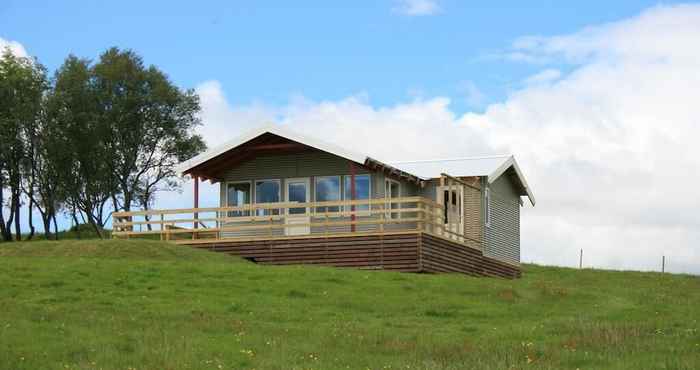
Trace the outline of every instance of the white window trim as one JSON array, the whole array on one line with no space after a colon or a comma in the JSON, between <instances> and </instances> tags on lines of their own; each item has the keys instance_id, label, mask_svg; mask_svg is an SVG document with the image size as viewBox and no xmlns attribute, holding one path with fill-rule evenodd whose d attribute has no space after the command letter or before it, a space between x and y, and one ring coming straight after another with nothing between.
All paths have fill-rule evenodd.
<instances>
[{"instance_id":1,"label":"white window trim","mask_svg":"<svg viewBox=\"0 0 700 370\"><path fill-rule=\"evenodd\" d=\"M282 193L282 179L276 178L272 178L270 179L259 179L251 180L252 186L251 192L252 194L251 198L252 204L258 204L257 199L257 183L266 181L271 182L278 182L278 203L283 202ZM254 210L254 216L261 217L258 213L259 209ZM267 204L265 203L259 203L262 204ZM272 216L270 215L264 215L267 216ZM272 215L275 216L280 216L278 215ZM281 214L281 210L279 213Z\"/></svg>"},{"instance_id":2,"label":"white window trim","mask_svg":"<svg viewBox=\"0 0 700 370\"><path fill-rule=\"evenodd\" d=\"M248 204L253 204L254 200L255 200L254 195L254 187L253 180L245 180L243 181L229 181L225 183L225 207L229 207L229 201L228 197L229 193L228 188L230 184L242 184L246 183L250 185L250 203ZM230 217L249 217L252 215L246 216L228 216L230 212L234 212L233 210L225 212L227 218ZM240 211L243 212L245 211Z\"/></svg>"},{"instance_id":3,"label":"white window trim","mask_svg":"<svg viewBox=\"0 0 700 370\"><path fill-rule=\"evenodd\" d=\"M324 175L320 176L313 176L313 201L316 202L318 201L316 197L317 195L318 183L318 179L322 178L337 177L339 181L338 182L338 191L339 197L338 201L343 201L343 175ZM328 212L328 211L317 213L317 209L320 207L314 207L313 211L313 215L319 215L323 216L327 213L330 215L338 216L339 217L338 213L342 210L342 206L338 206L338 211L334 211ZM323 207L329 208L326 206L320 206ZM330 207L335 207L334 205Z\"/></svg>"},{"instance_id":4,"label":"white window trim","mask_svg":"<svg viewBox=\"0 0 700 370\"><path fill-rule=\"evenodd\" d=\"M491 197L490 188L486 187L485 190L485 209L484 207L485 213L485 223L486 227L490 227L491 225Z\"/></svg>"},{"instance_id":5,"label":"white window trim","mask_svg":"<svg viewBox=\"0 0 700 370\"><path fill-rule=\"evenodd\" d=\"M311 203L312 196L311 191L311 177L299 177L297 178L284 178L285 194L284 201L289 203L289 193L288 184L295 182L304 182L306 185L306 204ZM304 216L308 217L310 214L310 207L286 207L285 212L285 216ZM306 213L304 214L291 215L289 212L289 208L306 208Z\"/></svg>"},{"instance_id":6,"label":"white window trim","mask_svg":"<svg viewBox=\"0 0 700 370\"><path fill-rule=\"evenodd\" d=\"M342 186L343 190L342 197L342 201L351 200L350 195L345 193L345 185L344 187L346 181L352 181L352 175L344 175L342 181L343 181ZM369 178L368 199L369 202L372 198L372 188L373 190L372 181L372 174L361 173L363 174L355 174L355 177L362 176L366 176ZM356 215L370 215L372 207L370 203L368 209L369 210L356 210ZM351 209L349 205L347 211L350 213Z\"/></svg>"}]
</instances>

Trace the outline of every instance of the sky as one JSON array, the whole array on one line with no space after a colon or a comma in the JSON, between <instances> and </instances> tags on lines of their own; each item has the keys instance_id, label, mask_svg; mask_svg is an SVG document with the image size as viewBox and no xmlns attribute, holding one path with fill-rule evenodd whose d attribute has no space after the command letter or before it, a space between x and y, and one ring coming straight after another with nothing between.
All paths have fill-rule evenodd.
<instances>
[{"instance_id":1,"label":"sky","mask_svg":"<svg viewBox=\"0 0 700 370\"><path fill-rule=\"evenodd\" d=\"M665 254L669 271L700 273L700 146L700 47L700 5L635 1L591 1L576 5L539 1L494 1L483 4L444 0L403 0L336 2L205 2L92 2L0 2L0 45L9 44L17 54L35 56L53 72L69 53L94 59L108 47L131 48L169 75L181 88L194 88L201 96L203 125L199 130L211 147L259 124L272 122L343 145L388 161L514 153L538 199L537 206L522 208L521 247L523 262L576 266L580 249L584 249L584 266L657 271ZM182 194L162 194L156 206L175 207L191 201L191 187L186 183ZM202 205L216 205L215 189L205 186ZM386 140L399 134L401 140Z\"/></svg>"}]
</instances>

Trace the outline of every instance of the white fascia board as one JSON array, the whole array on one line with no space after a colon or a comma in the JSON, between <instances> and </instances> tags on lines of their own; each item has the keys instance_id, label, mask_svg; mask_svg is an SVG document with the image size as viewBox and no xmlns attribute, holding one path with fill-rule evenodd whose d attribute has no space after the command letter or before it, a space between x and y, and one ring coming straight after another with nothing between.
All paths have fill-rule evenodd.
<instances>
[{"instance_id":1,"label":"white fascia board","mask_svg":"<svg viewBox=\"0 0 700 370\"><path fill-rule=\"evenodd\" d=\"M493 183L497 179L510 168L512 167L515 171L518 178L524 188L532 206L535 206L536 200L534 195L517 163L513 155L511 155L508 159L490 174L488 176L488 182Z\"/></svg>"}]
</instances>

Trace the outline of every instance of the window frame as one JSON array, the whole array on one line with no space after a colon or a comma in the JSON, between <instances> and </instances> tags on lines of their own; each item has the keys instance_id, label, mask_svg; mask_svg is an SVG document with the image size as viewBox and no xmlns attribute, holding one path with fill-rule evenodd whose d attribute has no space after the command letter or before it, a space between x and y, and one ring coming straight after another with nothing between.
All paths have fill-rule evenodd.
<instances>
[{"instance_id":1,"label":"window frame","mask_svg":"<svg viewBox=\"0 0 700 370\"><path fill-rule=\"evenodd\" d=\"M277 182L278 186L278 199L277 203L282 203L282 179L278 178L272 178L268 179L258 179L252 180L253 186L252 204L256 205L259 204L265 204L269 202L258 203L257 198L257 186L258 182ZM269 208L271 209L255 209L253 213L254 217L271 216L279 216L282 212L278 209ZM259 211L263 211L263 214L258 214ZM277 213L272 212L270 211L277 211ZM269 212L270 214L265 214Z\"/></svg>"},{"instance_id":2,"label":"window frame","mask_svg":"<svg viewBox=\"0 0 700 370\"><path fill-rule=\"evenodd\" d=\"M242 180L238 181L227 181L225 184L225 207L241 207L239 206L229 206L229 193L228 186L234 184L248 184L249 186L250 199L248 204L252 205L254 201L254 187L253 180ZM237 217L251 217L250 211L226 211L226 218ZM236 216L230 215L235 212L241 212L241 214ZM245 213L249 213L246 215Z\"/></svg>"},{"instance_id":3,"label":"window frame","mask_svg":"<svg viewBox=\"0 0 700 370\"><path fill-rule=\"evenodd\" d=\"M353 175L343 175L342 182L342 201L352 200L345 190L345 185L346 181L352 181ZM355 179L361 176L367 176L368 180L368 201L372 199L372 178L371 174L367 173L360 174L354 174ZM367 209L359 210L356 205L355 211L356 215L371 215L371 204L367 204ZM352 212L352 206L344 206L348 208L343 210L347 212Z\"/></svg>"},{"instance_id":4,"label":"window frame","mask_svg":"<svg viewBox=\"0 0 700 370\"><path fill-rule=\"evenodd\" d=\"M318 183L319 179L326 178L338 178L338 192L339 198L337 201L339 202L343 200L343 175L324 175L320 176L313 176L313 183L314 187L313 192L313 203L319 202L317 198L318 187ZM323 214L336 215L341 212L342 206L318 206L314 208L313 213L314 215ZM337 210L331 211L327 209L332 207L337 207ZM319 211L319 209L323 209L323 211ZM330 201L329 199L325 201Z\"/></svg>"},{"instance_id":5,"label":"window frame","mask_svg":"<svg viewBox=\"0 0 700 370\"><path fill-rule=\"evenodd\" d=\"M312 200L311 186L312 182L310 177L298 177L294 178L284 178L285 193L284 202L286 203L290 203L289 196L289 183L304 183L306 188L305 190L306 192L306 204L312 203L311 198ZM305 216L307 217L311 215L310 208L312 207L285 207L285 216L289 217L290 216ZM290 210L296 208L305 208L305 212L298 214L290 213Z\"/></svg>"}]
</instances>

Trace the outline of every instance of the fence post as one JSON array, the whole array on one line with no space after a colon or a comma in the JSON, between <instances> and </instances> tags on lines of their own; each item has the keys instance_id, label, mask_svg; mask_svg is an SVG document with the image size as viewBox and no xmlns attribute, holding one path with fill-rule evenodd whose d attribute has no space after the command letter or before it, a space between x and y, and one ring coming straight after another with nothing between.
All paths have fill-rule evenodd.
<instances>
[{"instance_id":1,"label":"fence post","mask_svg":"<svg viewBox=\"0 0 700 370\"><path fill-rule=\"evenodd\" d=\"M581 249L580 252L579 268L580 269L582 269L582 263L583 253L583 249Z\"/></svg>"},{"instance_id":2,"label":"fence post","mask_svg":"<svg viewBox=\"0 0 700 370\"><path fill-rule=\"evenodd\" d=\"M666 255L662 256L662 273L666 272L665 271L665 256Z\"/></svg>"}]
</instances>

